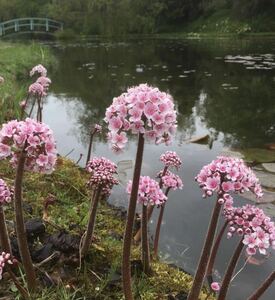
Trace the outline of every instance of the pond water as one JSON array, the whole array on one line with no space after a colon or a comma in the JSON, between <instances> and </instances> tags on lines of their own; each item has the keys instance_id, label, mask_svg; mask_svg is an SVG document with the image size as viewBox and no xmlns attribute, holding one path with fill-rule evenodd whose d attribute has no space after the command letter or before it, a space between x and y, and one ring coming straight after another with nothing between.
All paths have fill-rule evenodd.
<instances>
[{"instance_id":1,"label":"pond water","mask_svg":"<svg viewBox=\"0 0 275 300\"><path fill-rule=\"evenodd\" d=\"M166 150L175 150L183 160L183 168L178 172L184 182L184 191L170 193L169 200L166 207L161 234L160 249L163 259L179 266L189 272L194 273L203 242L213 204L213 199L202 200L201 191L193 179L199 170L227 148L249 148L262 147L267 143L275 142L275 40L257 40L253 39L231 40L227 39L205 40L132 39L124 41L89 41L79 44L52 44L58 62L56 70L51 76L53 82L44 110L44 121L49 124L55 133L60 154L64 155L73 150L68 157L77 161L81 153L86 154L87 150L89 130L94 123L102 123L106 107L110 105L113 97L122 93L129 86L147 82L173 94L179 113L177 134L172 146L146 144L142 174L154 176L161 167L159 156ZM132 175L136 146L136 138L131 139L129 145L124 154L116 155L110 151L104 138L98 138L93 149L94 155L107 157L118 163L121 185L115 189L109 201L119 206L127 206L128 200L124 190L127 182ZM274 251L260 266L248 263L245 268L233 281L229 296L233 300L244 300L275 267ZM216 268L216 279L219 281L223 274L229 257L237 243L235 239L229 240L225 239L218 258ZM206 134L211 135L211 141L207 144L188 143L189 138L202 136ZM275 285L261 299L273 299L275 292ZM236 200L239 205L250 202L238 196ZM151 232L153 234L157 215L155 214L151 223ZM238 269L242 267L246 259L243 254Z\"/></svg>"}]
</instances>

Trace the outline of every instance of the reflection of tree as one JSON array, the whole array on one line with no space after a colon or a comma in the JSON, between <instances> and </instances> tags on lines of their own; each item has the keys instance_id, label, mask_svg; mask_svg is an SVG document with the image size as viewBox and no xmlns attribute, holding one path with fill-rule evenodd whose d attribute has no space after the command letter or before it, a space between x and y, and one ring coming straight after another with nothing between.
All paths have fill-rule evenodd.
<instances>
[{"instance_id":1,"label":"reflection of tree","mask_svg":"<svg viewBox=\"0 0 275 300\"><path fill-rule=\"evenodd\" d=\"M52 90L56 93L65 93L67 97L81 99L82 104L77 113L83 139L88 136L91 125L96 122L102 122L106 107L110 105L113 97L122 93L129 86L145 82L157 86L162 90L170 92L176 101L179 113L179 129L191 135L195 130L195 120L194 107L196 107L196 112L204 121L207 127L225 134L225 143L230 144L251 145L255 146L269 140L275 139L273 132L267 133L270 127L274 125L275 115L275 107L273 108L274 83L270 75L270 71L256 71L246 70L244 66L240 65L224 63L222 58L226 55L248 54L257 51L263 53L265 44L247 40L173 41L147 39L143 40L133 39L123 43L115 42L91 42L87 44L61 48L56 52L59 59L59 67L53 79ZM239 88L235 90L224 90L223 83L228 83ZM199 101L201 90L208 95L204 101ZM137 68L144 72L137 72Z\"/></svg>"}]
</instances>

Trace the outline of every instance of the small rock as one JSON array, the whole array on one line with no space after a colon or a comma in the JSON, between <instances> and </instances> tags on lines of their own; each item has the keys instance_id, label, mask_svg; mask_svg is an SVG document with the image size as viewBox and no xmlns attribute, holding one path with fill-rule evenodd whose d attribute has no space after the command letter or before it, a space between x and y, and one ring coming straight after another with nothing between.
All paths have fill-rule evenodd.
<instances>
[{"instance_id":1,"label":"small rock","mask_svg":"<svg viewBox=\"0 0 275 300\"><path fill-rule=\"evenodd\" d=\"M25 223L26 231L28 238L33 239L44 234L45 232L45 226L42 220L35 218L37 219L33 219L29 220Z\"/></svg>"},{"instance_id":2,"label":"small rock","mask_svg":"<svg viewBox=\"0 0 275 300\"><path fill-rule=\"evenodd\" d=\"M275 173L275 163L263 163L262 166L266 171L273 173Z\"/></svg>"},{"instance_id":3,"label":"small rock","mask_svg":"<svg viewBox=\"0 0 275 300\"><path fill-rule=\"evenodd\" d=\"M37 250L33 251L32 256L33 260L36 262L40 262L46 259L53 254L54 250L53 245L54 244L48 243L47 244L41 247Z\"/></svg>"}]
</instances>

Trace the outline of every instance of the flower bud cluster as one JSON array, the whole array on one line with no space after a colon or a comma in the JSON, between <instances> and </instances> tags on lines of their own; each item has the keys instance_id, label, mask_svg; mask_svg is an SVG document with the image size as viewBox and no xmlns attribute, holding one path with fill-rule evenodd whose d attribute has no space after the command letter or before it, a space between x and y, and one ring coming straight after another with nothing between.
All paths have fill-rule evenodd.
<instances>
[{"instance_id":1,"label":"flower bud cluster","mask_svg":"<svg viewBox=\"0 0 275 300\"><path fill-rule=\"evenodd\" d=\"M107 159L103 157L99 158L96 157L89 161L86 167L87 171L92 174L88 182L88 186L93 188L100 189L101 189L101 193L106 196L109 196L113 187L113 186L118 184L118 180L113 175L117 173L117 167L114 163Z\"/></svg>"},{"instance_id":2,"label":"flower bud cluster","mask_svg":"<svg viewBox=\"0 0 275 300\"><path fill-rule=\"evenodd\" d=\"M260 254L266 255L269 247L275 248L275 224L271 220L271 218L266 215L263 210L253 205L245 205L241 207L232 207L228 209L223 209L223 214L228 222L229 226L227 237L230 238L235 234L237 234L243 237L243 244L246 245L246 251L248 255L255 255L258 249Z\"/></svg>"},{"instance_id":3,"label":"flower bud cluster","mask_svg":"<svg viewBox=\"0 0 275 300\"><path fill-rule=\"evenodd\" d=\"M0 205L2 205L7 204L11 202L13 197L13 190L10 189L7 185L5 181L0 178Z\"/></svg>"},{"instance_id":4,"label":"flower bud cluster","mask_svg":"<svg viewBox=\"0 0 275 300\"><path fill-rule=\"evenodd\" d=\"M22 150L26 156L25 167L26 170L43 173L52 173L57 157L56 143L55 143L52 130L46 124L38 122L32 119L28 118L24 121L13 120L7 123L3 124L2 128L0 131L0 159L10 158L13 168L17 166L19 155L20 157Z\"/></svg>"},{"instance_id":5,"label":"flower bud cluster","mask_svg":"<svg viewBox=\"0 0 275 300\"><path fill-rule=\"evenodd\" d=\"M158 182L152 179L148 176L141 176L139 182L138 198L137 202L141 204L146 206L149 205L153 205L151 206L157 205L161 205L165 203L167 199L163 192L160 188ZM132 186L132 181L129 181L129 182L126 189L128 194L131 194Z\"/></svg>"},{"instance_id":6,"label":"flower bud cluster","mask_svg":"<svg viewBox=\"0 0 275 300\"><path fill-rule=\"evenodd\" d=\"M167 167L176 167L174 168L179 169L182 163L181 159L180 158L177 154L176 152L172 151L167 151L160 156L160 160L162 161L166 168Z\"/></svg>"},{"instance_id":7,"label":"flower bud cluster","mask_svg":"<svg viewBox=\"0 0 275 300\"><path fill-rule=\"evenodd\" d=\"M157 143L163 143L170 144L172 135L175 133L176 127L176 115L175 106L171 95L161 91L157 88L149 86L146 84L142 84L128 89L127 92L116 98L114 98L111 106L106 109L105 120L108 125L109 132L108 135L108 139L111 144L114 151L119 152L124 148L128 141L126 133L130 132L133 134L144 134L146 138Z\"/></svg>"}]
</instances>

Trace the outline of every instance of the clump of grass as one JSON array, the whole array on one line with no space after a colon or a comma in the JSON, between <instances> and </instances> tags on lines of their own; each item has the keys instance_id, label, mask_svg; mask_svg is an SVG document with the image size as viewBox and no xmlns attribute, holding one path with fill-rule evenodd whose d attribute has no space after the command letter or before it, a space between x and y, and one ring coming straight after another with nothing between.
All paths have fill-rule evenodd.
<instances>
[{"instance_id":1,"label":"clump of grass","mask_svg":"<svg viewBox=\"0 0 275 300\"><path fill-rule=\"evenodd\" d=\"M0 88L0 123L6 120L19 116L19 107L18 103L25 97L28 81L25 79L28 78L30 69L35 65L39 64L43 64L47 67L51 68L51 66L55 65L55 59L49 48L46 46L35 43L31 44L24 44L0 42L0 76L4 77L5 83Z\"/></svg>"}]
</instances>

